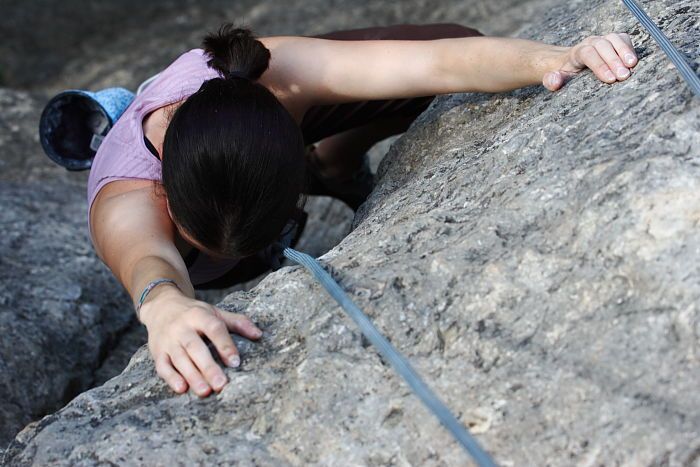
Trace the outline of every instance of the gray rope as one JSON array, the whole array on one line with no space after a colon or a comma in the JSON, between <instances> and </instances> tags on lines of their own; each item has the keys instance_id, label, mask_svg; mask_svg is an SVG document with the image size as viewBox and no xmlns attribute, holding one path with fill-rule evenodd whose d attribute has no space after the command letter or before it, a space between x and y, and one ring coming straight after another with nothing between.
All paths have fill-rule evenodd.
<instances>
[{"instance_id":1,"label":"gray rope","mask_svg":"<svg viewBox=\"0 0 700 467\"><path fill-rule=\"evenodd\" d=\"M700 96L700 80L687 62L682 54L673 46L671 42L634 0L623 0L624 3L632 13L636 16L639 21L647 30L677 68L680 73L696 96Z\"/></svg>"},{"instance_id":2,"label":"gray rope","mask_svg":"<svg viewBox=\"0 0 700 467\"><path fill-rule=\"evenodd\" d=\"M284 256L308 269L314 276L355 322L366 337L378 350L384 359L390 362L394 369L406 381L413 391L468 452L479 467L495 467L495 463L450 411L437 397L422 380L409 363L388 341L374 326L371 321L362 311L343 291L336 281L325 271L315 259L308 255L286 247L283 251Z\"/></svg>"},{"instance_id":3,"label":"gray rope","mask_svg":"<svg viewBox=\"0 0 700 467\"><path fill-rule=\"evenodd\" d=\"M445 405L437 397L422 380L409 363L388 341L376 328L371 321L362 311L343 291L338 284L320 265L315 259L308 255L287 247L283 251L284 256L308 269L313 275L356 323L362 332L407 383L415 393L466 450L480 467L495 467L495 463ZM625 4L652 36L674 64L695 94L700 96L700 80L681 54L634 0L622 0Z\"/></svg>"}]
</instances>

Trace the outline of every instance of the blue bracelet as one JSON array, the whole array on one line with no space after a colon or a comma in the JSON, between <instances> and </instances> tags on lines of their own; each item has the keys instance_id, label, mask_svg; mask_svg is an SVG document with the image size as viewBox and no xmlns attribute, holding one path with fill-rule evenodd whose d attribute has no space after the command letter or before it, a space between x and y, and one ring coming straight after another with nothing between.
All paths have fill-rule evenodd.
<instances>
[{"instance_id":1,"label":"blue bracelet","mask_svg":"<svg viewBox=\"0 0 700 467\"><path fill-rule=\"evenodd\" d=\"M140 297L139 302L136 308L136 314L138 319L140 320L140 309L150 291L158 285L164 283L171 283L175 285L175 286L179 288L174 280L165 278L160 278L162 279L157 279L150 282L145 288L142 293Z\"/></svg>"}]
</instances>

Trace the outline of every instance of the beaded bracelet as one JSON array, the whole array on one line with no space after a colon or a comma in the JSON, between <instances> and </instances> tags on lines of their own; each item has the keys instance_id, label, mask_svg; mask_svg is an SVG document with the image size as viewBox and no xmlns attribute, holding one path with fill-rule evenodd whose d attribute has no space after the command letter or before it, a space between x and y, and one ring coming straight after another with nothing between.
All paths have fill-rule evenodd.
<instances>
[{"instance_id":1,"label":"beaded bracelet","mask_svg":"<svg viewBox=\"0 0 700 467\"><path fill-rule=\"evenodd\" d=\"M140 320L140 309L150 291L158 285L164 283L171 283L175 285L175 286L179 288L177 284L174 280L165 278L160 278L162 279L157 279L150 282L148 284L143 291L140 297L139 302L136 308L136 314L138 319Z\"/></svg>"}]
</instances>

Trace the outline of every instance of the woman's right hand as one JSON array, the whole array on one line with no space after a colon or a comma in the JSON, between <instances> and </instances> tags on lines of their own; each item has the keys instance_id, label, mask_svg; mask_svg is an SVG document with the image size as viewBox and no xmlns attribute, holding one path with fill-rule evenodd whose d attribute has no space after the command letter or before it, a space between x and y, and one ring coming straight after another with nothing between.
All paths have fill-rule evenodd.
<instances>
[{"instance_id":1,"label":"woman's right hand","mask_svg":"<svg viewBox=\"0 0 700 467\"><path fill-rule=\"evenodd\" d=\"M225 311L209 304L186 296L176 287L165 284L154 289L140 310L141 321L146 325L148 332L148 345L158 374L176 393L184 393L190 387L200 398L210 394L212 389L218 393L227 382L226 375L214 359L203 339L204 335L213 343L223 362L232 368L240 365L240 359L237 349L229 333L231 331L250 339L259 339L262 335L262 331L254 325L250 319L243 315Z\"/></svg>"}]
</instances>

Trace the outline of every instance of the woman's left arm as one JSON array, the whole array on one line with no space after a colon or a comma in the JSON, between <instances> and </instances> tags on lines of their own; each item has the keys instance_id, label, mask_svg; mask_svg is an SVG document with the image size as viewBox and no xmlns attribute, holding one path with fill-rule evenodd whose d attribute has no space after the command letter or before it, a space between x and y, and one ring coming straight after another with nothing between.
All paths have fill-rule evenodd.
<instances>
[{"instance_id":1,"label":"woman's left arm","mask_svg":"<svg viewBox=\"0 0 700 467\"><path fill-rule=\"evenodd\" d=\"M609 34L605 36L591 36L572 47L562 47L524 39L493 37L471 37L416 41L386 40L344 41L291 36L276 36L259 39L271 50L270 68L261 78L281 93L304 102L307 106L365 100L402 98L463 92L503 92L531 85L542 84L551 91L559 90L572 76L589 67L601 81L608 83L626 79L638 61L628 34Z\"/></svg>"}]
</instances>

